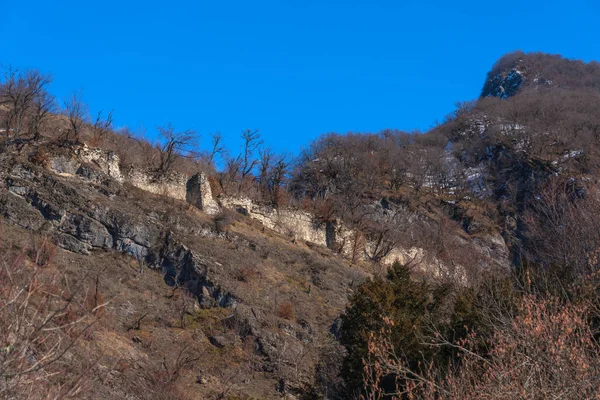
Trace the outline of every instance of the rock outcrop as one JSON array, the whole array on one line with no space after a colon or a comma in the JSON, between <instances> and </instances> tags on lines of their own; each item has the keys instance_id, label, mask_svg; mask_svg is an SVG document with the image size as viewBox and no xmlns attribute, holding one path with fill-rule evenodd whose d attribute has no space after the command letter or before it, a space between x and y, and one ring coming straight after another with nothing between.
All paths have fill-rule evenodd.
<instances>
[{"instance_id":1,"label":"rock outcrop","mask_svg":"<svg viewBox=\"0 0 600 400\"><path fill-rule=\"evenodd\" d=\"M52 159L48 168L58 174L4 157L4 168L0 169L0 215L17 226L51 235L60 247L77 253L88 254L95 249L113 249L130 254L149 267L162 269L169 284L184 284L197 296L200 304L207 307L214 306L229 307L235 303L234 297L208 276L210 260L202 259L178 240L176 234L155 215L145 213L128 204L126 189L119 184L120 179L107 176L104 171L121 176L108 157L86 157L95 167L77 160L61 156ZM208 234L198 227L190 226L186 229L194 229L201 234ZM101 155L101 152L89 152L85 154ZM109 160L103 164L97 160Z\"/></svg>"},{"instance_id":2,"label":"rock outcrop","mask_svg":"<svg viewBox=\"0 0 600 400\"><path fill-rule=\"evenodd\" d=\"M186 184L189 178L183 174L173 173L166 177L157 177L148 171L139 170L132 168L125 174L127 182L136 187L151 193L176 199L186 201Z\"/></svg>"},{"instance_id":3,"label":"rock outcrop","mask_svg":"<svg viewBox=\"0 0 600 400\"><path fill-rule=\"evenodd\" d=\"M118 157L114 153L83 147L74 152L74 158L62 155L51 158L50 169L62 176L80 176L97 183L112 179L120 183L128 183L140 189L156 194L184 201L210 215L216 215L222 207L234 210L260 222L266 227L279 233L295 241L306 242L329 248L333 251L353 260L368 260L372 258L376 244L368 240L360 233L349 228L341 221L320 221L311 214L303 210L287 208L277 208L257 204L248 198L221 196L218 202L214 199L210 184L205 174L199 173L189 178L183 174L174 173L169 176L158 179L150 172L131 169L125 173L120 170ZM376 258L380 263L390 265L397 260L403 263L412 261L425 269L435 270L439 269L439 263L433 262L431 269L422 266L428 265L425 254L421 248L404 248L397 246ZM497 264L505 265L509 263L505 244L500 244L497 238L492 241L478 239L482 254L486 257L493 254ZM126 237L117 240L115 244L118 248L138 256L146 257L147 251L134 240ZM68 236L59 238L59 243L72 247L76 246L82 251L86 251L93 247L103 247L99 241L82 245ZM385 220L387 211L375 204L374 212L379 213ZM88 229L95 229L93 224L87 222Z\"/></svg>"},{"instance_id":4,"label":"rock outcrop","mask_svg":"<svg viewBox=\"0 0 600 400\"><path fill-rule=\"evenodd\" d=\"M513 96L518 92L522 85L524 80L524 76L522 72L515 68L499 73L490 78L485 84L482 93L482 97L494 97L505 98Z\"/></svg>"},{"instance_id":5,"label":"rock outcrop","mask_svg":"<svg viewBox=\"0 0 600 400\"><path fill-rule=\"evenodd\" d=\"M306 211L271 207L257 204L247 198L221 197L220 202L223 207L228 208L261 222L264 226L290 238L296 241L308 242L322 246L353 260L370 260L375 252L376 243L365 238L363 234L347 227L342 221L324 222L319 221L311 214ZM427 256L423 249L416 247L404 248L400 246L396 246L384 252L378 262L384 265L390 265L396 261L404 264L409 262L430 273L438 273L443 264ZM477 248L483 257L488 259L488 263L508 268L509 262L508 250L501 235L489 236L476 239ZM381 213L380 207L374 207L377 211ZM381 214L380 218L386 218L386 214Z\"/></svg>"}]
</instances>

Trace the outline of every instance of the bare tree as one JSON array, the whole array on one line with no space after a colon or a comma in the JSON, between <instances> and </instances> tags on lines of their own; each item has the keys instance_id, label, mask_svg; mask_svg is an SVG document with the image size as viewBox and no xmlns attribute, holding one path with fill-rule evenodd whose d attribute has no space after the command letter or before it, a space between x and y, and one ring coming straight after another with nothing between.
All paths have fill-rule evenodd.
<instances>
[{"instance_id":1,"label":"bare tree","mask_svg":"<svg viewBox=\"0 0 600 400\"><path fill-rule=\"evenodd\" d=\"M218 155L222 157L227 152L226 148L222 145L222 141L223 137L219 132L216 132L211 134L212 143L212 147L208 157L208 162L211 166L214 161L216 156Z\"/></svg>"},{"instance_id":2,"label":"bare tree","mask_svg":"<svg viewBox=\"0 0 600 400\"><path fill-rule=\"evenodd\" d=\"M274 206L278 206L281 198L281 188L289 172L289 168L291 164L291 157L286 154L277 154L272 150L268 148L259 151L260 157L258 163L258 179L259 189L263 197L269 201Z\"/></svg>"},{"instance_id":3,"label":"bare tree","mask_svg":"<svg viewBox=\"0 0 600 400\"><path fill-rule=\"evenodd\" d=\"M73 93L70 99L64 103L63 114L67 117L69 125L67 129L63 134L61 140L66 143L73 142L80 142L80 136L84 128L89 122L88 110L87 106L82 99L81 93Z\"/></svg>"},{"instance_id":4,"label":"bare tree","mask_svg":"<svg viewBox=\"0 0 600 400\"><path fill-rule=\"evenodd\" d=\"M290 156L286 154L282 154L276 159L270 173L270 186L269 190L271 203L276 206L281 202L282 192L282 187L287 178L290 171L290 167L292 163L292 160Z\"/></svg>"},{"instance_id":5,"label":"bare tree","mask_svg":"<svg viewBox=\"0 0 600 400\"><path fill-rule=\"evenodd\" d=\"M35 139L39 139L41 135L41 130L45 122L51 114L56 111L56 101L54 96L45 91L41 91L34 97L29 128L29 132Z\"/></svg>"},{"instance_id":6,"label":"bare tree","mask_svg":"<svg viewBox=\"0 0 600 400\"><path fill-rule=\"evenodd\" d=\"M390 160L388 174L389 184L389 188L393 190L397 190L405 184L408 179L407 172L407 164L403 154L399 149L395 149L390 152Z\"/></svg>"},{"instance_id":7,"label":"bare tree","mask_svg":"<svg viewBox=\"0 0 600 400\"><path fill-rule=\"evenodd\" d=\"M258 170L258 180L259 188L263 194L268 193L269 189L270 172L272 168L272 164L275 158L275 154L271 148L266 148L259 151Z\"/></svg>"},{"instance_id":8,"label":"bare tree","mask_svg":"<svg viewBox=\"0 0 600 400\"><path fill-rule=\"evenodd\" d=\"M240 183L238 191L241 191L244 182L246 178L252 171L259 161L260 160L254 158L254 153L263 142L260 137L259 130L257 129L252 130L248 129L241 133L241 137L244 141L242 154L240 156L241 163L240 164Z\"/></svg>"},{"instance_id":9,"label":"bare tree","mask_svg":"<svg viewBox=\"0 0 600 400\"><path fill-rule=\"evenodd\" d=\"M388 214L376 220L371 218L366 225L365 230L367 238L370 243L365 249L366 255L375 262L379 262L384 258L389 255L392 250L396 248L411 235L407 235L407 231L411 228L411 220L415 217L415 213L411 212L407 205L400 205Z\"/></svg>"},{"instance_id":10,"label":"bare tree","mask_svg":"<svg viewBox=\"0 0 600 400\"><path fill-rule=\"evenodd\" d=\"M238 180L241 167L241 157L227 157L225 161L225 167L223 173L220 174L220 185L227 191L233 187Z\"/></svg>"},{"instance_id":11,"label":"bare tree","mask_svg":"<svg viewBox=\"0 0 600 400\"><path fill-rule=\"evenodd\" d=\"M168 126L158 128L160 134L163 140L161 144L157 145L157 148L159 152L159 164L155 171L158 179L164 177L171 173L178 158L183 157L191 157L192 147L197 143L197 136L195 132L191 130L177 132L171 124L166 125Z\"/></svg>"},{"instance_id":12,"label":"bare tree","mask_svg":"<svg viewBox=\"0 0 600 400\"><path fill-rule=\"evenodd\" d=\"M103 111L99 111L96 117L96 119L92 127L92 141L94 145L98 145L103 140L107 133L111 131L112 127L113 119L113 111L110 111L104 119L103 115Z\"/></svg>"},{"instance_id":13,"label":"bare tree","mask_svg":"<svg viewBox=\"0 0 600 400\"><path fill-rule=\"evenodd\" d=\"M22 133L27 113L34 109L36 97L38 100L45 97L46 89L52 79L50 75L46 75L34 70L23 73L16 69L9 67L4 76L4 82L0 87L0 104L7 105L9 109L7 115L5 122L5 128L7 133L13 132L14 136L18 136Z\"/></svg>"}]
</instances>

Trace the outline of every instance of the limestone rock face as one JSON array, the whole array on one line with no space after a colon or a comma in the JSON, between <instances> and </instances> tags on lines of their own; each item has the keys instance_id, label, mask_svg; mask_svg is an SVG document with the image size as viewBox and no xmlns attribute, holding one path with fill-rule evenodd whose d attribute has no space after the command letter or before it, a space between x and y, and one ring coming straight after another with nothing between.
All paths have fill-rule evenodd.
<instances>
[{"instance_id":1,"label":"limestone rock face","mask_svg":"<svg viewBox=\"0 0 600 400\"><path fill-rule=\"evenodd\" d=\"M96 184L114 186L114 182L127 182L142 190L184 201L209 215L220 213L221 207L232 209L260 222L266 227L297 241L307 242L325 247L350 259L369 259L376 245L341 221L333 221L325 222L317 220L315 216L303 210L288 208L276 208L266 205L256 204L250 198L221 196L218 203L213 196L209 180L205 174L199 172L190 178L183 174L175 173L157 180L150 171L135 169L122 173L119 166L119 158L113 153L84 146L75 152L76 158L61 155L51 159L49 167L53 172L66 177L77 176ZM81 218L66 220L61 227L62 235L56 239L65 247L80 252L86 252L93 248L107 248L114 247L138 257L146 257L152 240L135 240L130 233L118 234L112 239L92 222ZM28 188L19 184L19 179L24 177L25 171L17 171L9 189L12 193L28 198L30 203L50 217L61 219L63 215L53 208L51 201L39 196ZM379 262L390 265L396 260L407 262L411 260L423 261L426 257L421 248L392 248ZM492 256L502 264L508 264L506 244L502 241L478 240L484 256ZM22 224L34 226L41 224L33 218L23 218ZM4 207L11 207L11 202L5 202ZM381 218L386 218L386 213L376 210L381 213ZM213 302L211 293L207 302ZM123 231L118 227L117 232Z\"/></svg>"},{"instance_id":2,"label":"limestone rock face","mask_svg":"<svg viewBox=\"0 0 600 400\"><path fill-rule=\"evenodd\" d=\"M118 159L113 159L109 152L82 149L76 149L80 157L57 156L51 159L47 169L33 166L15 155L6 154L0 155L0 217L13 224L28 229L48 234L58 246L75 253L90 254L95 250L116 250L133 255L140 263L163 271L165 280L186 286L203 307L232 307L237 300L218 281L208 276L209 269L214 268L213 261L201 258L193 251L182 244L178 236L170 231L175 228L183 235L190 233L197 235L206 235L193 221L169 220L166 215L160 220L155 213L140 209L139 204L131 205L132 195L119 182L123 177L118 169ZM185 179L177 187L179 197L185 200ZM209 183L204 179L205 187Z\"/></svg>"},{"instance_id":3,"label":"limestone rock face","mask_svg":"<svg viewBox=\"0 0 600 400\"><path fill-rule=\"evenodd\" d=\"M103 173L116 180L122 183L124 180L120 167L120 160L118 155L113 152L100 149L90 148L84 145L78 152L80 159L85 163L93 164L99 168Z\"/></svg>"}]
</instances>

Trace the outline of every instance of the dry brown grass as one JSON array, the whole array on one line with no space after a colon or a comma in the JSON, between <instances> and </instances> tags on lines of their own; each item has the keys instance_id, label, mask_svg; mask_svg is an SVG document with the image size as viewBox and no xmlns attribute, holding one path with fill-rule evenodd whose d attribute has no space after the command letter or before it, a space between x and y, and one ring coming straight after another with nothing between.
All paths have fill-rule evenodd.
<instances>
[{"instance_id":1,"label":"dry brown grass","mask_svg":"<svg viewBox=\"0 0 600 400\"><path fill-rule=\"evenodd\" d=\"M43 238L39 243L35 237L28 251L26 242L15 242L14 238L1 238L6 241L0 243L0 336L2 340L2 350L0 354L0 373L2 380L0 387L0 398L75 398L86 397L98 376L90 372L98 367L92 360L84 360L76 356L76 348L87 338L98 320L98 310L107 303L87 307L85 299L86 287L76 282L68 275L56 268L55 262L56 248Z\"/></svg>"}]
</instances>

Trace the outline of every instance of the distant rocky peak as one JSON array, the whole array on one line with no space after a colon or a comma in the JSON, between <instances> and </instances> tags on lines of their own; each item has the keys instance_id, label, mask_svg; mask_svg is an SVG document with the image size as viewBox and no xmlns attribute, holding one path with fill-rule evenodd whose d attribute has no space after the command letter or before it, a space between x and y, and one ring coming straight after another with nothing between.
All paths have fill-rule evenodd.
<instances>
[{"instance_id":1,"label":"distant rocky peak","mask_svg":"<svg viewBox=\"0 0 600 400\"><path fill-rule=\"evenodd\" d=\"M590 89L600 90L600 63L592 61L587 63L582 61L565 58L559 55L547 54L538 52L528 53L518 51L504 55L498 60L487 75L480 97L491 97L508 98L526 89L534 89L556 87L569 90Z\"/></svg>"},{"instance_id":2,"label":"distant rocky peak","mask_svg":"<svg viewBox=\"0 0 600 400\"><path fill-rule=\"evenodd\" d=\"M510 97L516 94L522 86L526 78L525 58L528 57L523 53L518 51L504 55L499 59L488 73L482 90L481 97L496 97L505 98Z\"/></svg>"},{"instance_id":3,"label":"distant rocky peak","mask_svg":"<svg viewBox=\"0 0 600 400\"><path fill-rule=\"evenodd\" d=\"M482 93L482 97L495 97L506 98L515 95L521 87L525 79L524 73L516 68L514 68L508 71L498 73L486 81Z\"/></svg>"}]
</instances>

